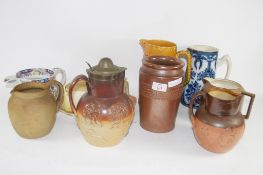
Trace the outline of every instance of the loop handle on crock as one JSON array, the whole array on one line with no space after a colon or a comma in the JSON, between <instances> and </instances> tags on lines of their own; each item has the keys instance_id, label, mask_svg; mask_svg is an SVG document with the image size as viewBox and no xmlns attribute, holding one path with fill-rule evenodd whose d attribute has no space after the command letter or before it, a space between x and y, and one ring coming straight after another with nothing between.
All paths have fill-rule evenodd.
<instances>
[{"instance_id":1,"label":"loop handle on crock","mask_svg":"<svg viewBox=\"0 0 263 175\"><path fill-rule=\"evenodd\" d=\"M196 99L196 98L201 97L204 99L205 99L205 93L202 91L200 91L196 93L191 97L189 108L190 106L190 112L189 110L190 114L190 118L193 125L194 123L194 119L195 115L193 111L193 106Z\"/></svg>"},{"instance_id":2,"label":"loop handle on crock","mask_svg":"<svg viewBox=\"0 0 263 175\"><path fill-rule=\"evenodd\" d=\"M73 95L73 90L75 86L78 82L82 80L86 81L86 85L89 86L88 84L89 80L85 75L77 75L79 76L75 77L69 87L69 93L68 91L70 105L73 112L76 117L77 117L77 109L75 105L74 106ZM89 89L89 87L86 88Z\"/></svg>"}]
</instances>

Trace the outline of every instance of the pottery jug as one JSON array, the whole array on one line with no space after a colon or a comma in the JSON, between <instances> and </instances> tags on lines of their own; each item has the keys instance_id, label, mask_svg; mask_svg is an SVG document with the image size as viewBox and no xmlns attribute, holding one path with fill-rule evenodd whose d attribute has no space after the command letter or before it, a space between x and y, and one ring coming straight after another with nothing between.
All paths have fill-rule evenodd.
<instances>
[{"instance_id":1,"label":"pottery jug","mask_svg":"<svg viewBox=\"0 0 263 175\"><path fill-rule=\"evenodd\" d=\"M56 114L59 109L61 103L63 98L63 87L58 81L52 80L47 83L41 83L33 82L23 83L16 86L11 92L11 96L8 103L8 110L10 119L13 126L17 133L22 137L31 139L34 138L38 138L46 135L50 132L54 125L56 118ZM51 86L59 88L58 98L54 97L51 91Z\"/></svg>"},{"instance_id":2,"label":"pottery jug","mask_svg":"<svg viewBox=\"0 0 263 175\"><path fill-rule=\"evenodd\" d=\"M253 103L255 96L254 94L244 91L239 91L226 88L212 86L208 83L206 83L203 89L197 93L192 96L190 103L190 116L192 121L192 125L196 140L202 147L209 151L217 153L223 153L228 151L232 149L238 142L244 133L245 125L244 119L248 119L250 114ZM248 105L247 113L244 116L241 112L240 107L242 99L245 95L250 97L249 107ZM201 104L199 108L194 114L193 110L193 106L194 102L199 96L201 99ZM233 81L223 80L230 84L234 83Z\"/></svg>"},{"instance_id":3,"label":"pottery jug","mask_svg":"<svg viewBox=\"0 0 263 175\"><path fill-rule=\"evenodd\" d=\"M75 106L76 106L79 100L83 94L87 92L86 82L84 81L79 81L81 82L77 83L73 90L73 102ZM69 115L74 115L72 110L71 109L69 98L68 92L69 90L70 83L65 86L64 87L64 99L62 104L60 110L61 111L66 114ZM129 95L129 85L127 79L125 79L124 82L124 87L123 92L128 95Z\"/></svg>"},{"instance_id":4,"label":"pottery jug","mask_svg":"<svg viewBox=\"0 0 263 175\"><path fill-rule=\"evenodd\" d=\"M190 81L186 86L183 93L182 97L181 102L184 106L189 107L190 100L192 95L201 90L203 86L203 79L207 77L211 78L215 78L216 74L216 69L217 67L222 65L226 65L227 67L225 74L225 79L228 79L230 74L231 68L232 66L230 57L227 55L225 55L220 58L218 58L218 54L219 50L216 48L211 46L201 45L194 45L187 48L191 55L192 59L191 72ZM198 108L198 103L194 103L194 108Z\"/></svg>"},{"instance_id":5,"label":"pottery jug","mask_svg":"<svg viewBox=\"0 0 263 175\"><path fill-rule=\"evenodd\" d=\"M140 69L139 82L139 96L140 118L140 125L146 130L159 133L171 131L174 127L179 104L183 89L184 75L183 67L184 63L179 59L172 57L154 56L149 57L144 57L142 62L143 64Z\"/></svg>"},{"instance_id":6,"label":"pottery jug","mask_svg":"<svg viewBox=\"0 0 263 175\"><path fill-rule=\"evenodd\" d=\"M126 94L123 93L125 72L126 68L115 66L110 58L102 58L97 66L91 67L87 69L88 77L84 75L79 75L74 79L69 88L69 99L72 110L76 116L78 127L79 125L80 130L87 141L94 146L105 147L113 146L119 143L127 134L134 116L135 97L130 97ZM73 90L75 85L82 80L86 81L87 91L80 99L76 106L74 104Z\"/></svg>"},{"instance_id":7,"label":"pottery jug","mask_svg":"<svg viewBox=\"0 0 263 175\"><path fill-rule=\"evenodd\" d=\"M186 50L187 51L180 50L182 51L177 51L177 44L169 41L161 40L150 40L142 39L140 40L140 44L142 47L144 52L144 56L148 57L149 56L165 56L178 58L182 58L186 59L187 67L186 65L185 80L185 84L187 84L188 83L190 79L191 67L192 61L190 52Z\"/></svg>"}]
</instances>

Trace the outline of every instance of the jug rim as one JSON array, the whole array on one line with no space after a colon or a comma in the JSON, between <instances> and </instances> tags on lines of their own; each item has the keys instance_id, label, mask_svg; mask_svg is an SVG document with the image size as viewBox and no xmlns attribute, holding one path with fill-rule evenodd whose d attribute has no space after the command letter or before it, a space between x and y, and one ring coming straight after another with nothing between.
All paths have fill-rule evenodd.
<instances>
[{"instance_id":1,"label":"jug rim","mask_svg":"<svg viewBox=\"0 0 263 175\"><path fill-rule=\"evenodd\" d=\"M243 86L239 83L235 81L227 79L219 78L210 78L206 77L205 79L204 77L204 83L208 82L210 84L213 86L217 87L218 88L223 88L231 90L244 90Z\"/></svg>"},{"instance_id":2,"label":"jug rim","mask_svg":"<svg viewBox=\"0 0 263 175\"><path fill-rule=\"evenodd\" d=\"M223 102L229 102L230 103L237 100L237 99L242 97L242 94L238 95L236 95L236 96L229 93L223 90L210 90L207 94L209 97L217 100ZM216 92L216 91L224 93L229 95L229 97L230 95L232 99L226 99L220 98L211 94L211 92Z\"/></svg>"},{"instance_id":3,"label":"jug rim","mask_svg":"<svg viewBox=\"0 0 263 175\"><path fill-rule=\"evenodd\" d=\"M192 45L188 47L188 49L197 51L207 53L207 52L212 53L217 52L220 50L217 48L212 46L206 45Z\"/></svg>"},{"instance_id":4,"label":"jug rim","mask_svg":"<svg viewBox=\"0 0 263 175\"><path fill-rule=\"evenodd\" d=\"M175 48L177 47L176 43L169 41L165 40L153 39L140 39L140 43L143 44L151 45L153 47L157 47L168 48L175 47ZM163 44L166 43L167 45L167 46L159 44L154 44L151 42L158 42Z\"/></svg>"},{"instance_id":5,"label":"jug rim","mask_svg":"<svg viewBox=\"0 0 263 175\"><path fill-rule=\"evenodd\" d=\"M149 57L144 57L142 61L144 65L151 68L161 70L179 70L183 68L184 66L184 62L179 59L173 57L165 56L147 56ZM159 64L155 63L158 62L159 62ZM167 63L164 63L165 62Z\"/></svg>"},{"instance_id":6,"label":"jug rim","mask_svg":"<svg viewBox=\"0 0 263 175\"><path fill-rule=\"evenodd\" d=\"M29 99L41 97L45 95L49 92L49 88L50 83L46 83L30 82L25 82L27 83L18 84L20 85L15 86L11 92L11 94L17 96L21 98ZM27 90L31 90L29 89L40 89L40 91L30 92L32 93L26 93Z\"/></svg>"}]
</instances>

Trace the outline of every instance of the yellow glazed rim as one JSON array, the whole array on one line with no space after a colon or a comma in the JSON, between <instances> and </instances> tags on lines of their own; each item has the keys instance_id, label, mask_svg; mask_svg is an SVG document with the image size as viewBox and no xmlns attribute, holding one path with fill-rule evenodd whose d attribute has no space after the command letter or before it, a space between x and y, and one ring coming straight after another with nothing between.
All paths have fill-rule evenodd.
<instances>
[{"instance_id":1,"label":"yellow glazed rim","mask_svg":"<svg viewBox=\"0 0 263 175\"><path fill-rule=\"evenodd\" d=\"M169 41L165 40L151 39L153 40L141 39L139 40L141 44L145 44L149 45L153 47L169 48L173 47L174 49L174 46L177 50L177 46L176 43Z\"/></svg>"}]
</instances>

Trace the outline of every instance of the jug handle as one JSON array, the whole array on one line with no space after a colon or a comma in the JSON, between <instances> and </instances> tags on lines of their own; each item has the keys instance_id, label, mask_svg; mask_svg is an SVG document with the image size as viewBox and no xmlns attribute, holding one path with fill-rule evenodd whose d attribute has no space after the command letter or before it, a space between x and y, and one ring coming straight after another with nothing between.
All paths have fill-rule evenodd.
<instances>
[{"instance_id":1,"label":"jug handle","mask_svg":"<svg viewBox=\"0 0 263 175\"><path fill-rule=\"evenodd\" d=\"M59 111L63 101L64 97L64 90L63 85L59 82L55 80L52 80L51 84L54 84L58 86L59 90L59 94L57 99L56 100L57 107L57 111Z\"/></svg>"},{"instance_id":2,"label":"jug handle","mask_svg":"<svg viewBox=\"0 0 263 175\"><path fill-rule=\"evenodd\" d=\"M77 115L77 109L74 104L73 97L73 90L75 86L79 81L83 80L87 82L89 81L87 77L84 75L77 75L79 76L75 77L69 87L69 93L68 91L70 105L73 112L76 117ZM88 83L86 85L88 86ZM89 89L88 87L87 88Z\"/></svg>"},{"instance_id":3,"label":"jug handle","mask_svg":"<svg viewBox=\"0 0 263 175\"><path fill-rule=\"evenodd\" d=\"M219 59L218 60L217 64L219 65L217 66L222 66L224 64L228 65L227 66L226 74L225 75L224 79L228 79L230 75L230 73L232 69L232 64L231 59L229 55L225 55Z\"/></svg>"},{"instance_id":4,"label":"jug handle","mask_svg":"<svg viewBox=\"0 0 263 175\"><path fill-rule=\"evenodd\" d=\"M189 110L190 116L190 120L191 118L192 125L194 125L194 121L195 115L193 111L193 105L197 97L203 97L201 98L205 99L205 93L202 91L200 91L196 93L191 97L189 108L190 106L190 112Z\"/></svg>"},{"instance_id":5,"label":"jug handle","mask_svg":"<svg viewBox=\"0 0 263 175\"><path fill-rule=\"evenodd\" d=\"M192 57L189 51L185 50L186 51L180 50L182 51L178 51L176 55L176 58L182 58L186 59L187 63L186 67L185 80L184 85L187 85L189 83L191 75L191 69L192 61Z\"/></svg>"},{"instance_id":6,"label":"jug handle","mask_svg":"<svg viewBox=\"0 0 263 175\"><path fill-rule=\"evenodd\" d=\"M243 90L242 94L250 97L250 100L246 115L243 115L245 119L248 119L250 115L253 103L255 98L255 94L244 91Z\"/></svg>"},{"instance_id":7,"label":"jug handle","mask_svg":"<svg viewBox=\"0 0 263 175\"><path fill-rule=\"evenodd\" d=\"M64 70L60 68L53 68L52 71L54 71L54 76L56 80L57 75L60 74L61 74L61 80L59 82L63 85L65 85L66 81L66 75L65 70Z\"/></svg>"}]
</instances>

